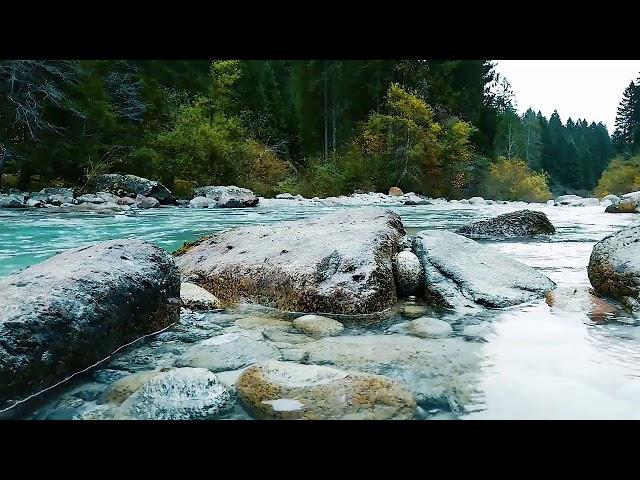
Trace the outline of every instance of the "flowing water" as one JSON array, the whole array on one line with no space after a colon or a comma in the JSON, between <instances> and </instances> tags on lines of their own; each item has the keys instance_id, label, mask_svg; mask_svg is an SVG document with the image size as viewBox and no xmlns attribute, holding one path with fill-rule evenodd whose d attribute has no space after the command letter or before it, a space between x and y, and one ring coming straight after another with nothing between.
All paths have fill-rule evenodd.
<instances>
[{"instance_id":1,"label":"flowing water","mask_svg":"<svg viewBox=\"0 0 640 480\"><path fill-rule=\"evenodd\" d=\"M528 208L544 211L557 229L557 234L551 237L524 241L482 241L487 245L539 270L557 283L558 287L550 299L508 309L488 311L484 316L490 320L491 330L480 347L480 360L473 378L475 394L459 417L473 419L596 418L616 419L640 418L640 326L635 325L634 320L610 305L590 295L586 268L593 245L605 236L626 226L638 223L639 216L631 214L605 214L602 207L549 207L533 205ZM45 259L66 249L107 239L137 237L150 241L170 251L200 236L242 225L290 221L348 207L270 205L249 209L200 209L166 208L142 211L135 215L79 213L53 213L40 210L0 210L0 277ZM423 229L454 229L464 224L522 208L513 204L476 206L444 203L435 205L390 207L400 215L407 231L411 234Z\"/></svg>"}]
</instances>

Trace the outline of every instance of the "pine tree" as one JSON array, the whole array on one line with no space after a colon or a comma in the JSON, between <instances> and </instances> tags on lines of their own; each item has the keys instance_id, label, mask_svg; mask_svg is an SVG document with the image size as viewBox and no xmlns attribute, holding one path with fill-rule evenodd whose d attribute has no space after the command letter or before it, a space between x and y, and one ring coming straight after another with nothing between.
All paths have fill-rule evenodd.
<instances>
[{"instance_id":1,"label":"pine tree","mask_svg":"<svg viewBox=\"0 0 640 480\"><path fill-rule=\"evenodd\" d=\"M538 171L543 168L542 161L543 150L542 135L542 126L539 118L530 107L522 117L523 129L523 138L522 142L523 148L523 157L531 169Z\"/></svg>"},{"instance_id":2,"label":"pine tree","mask_svg":"<svg viewBox=\"0 0 640 480\"><path fill-rule=\"evenodd\" d=\"M621 153L629 156L637 150L640 133L640 89L636 83L630 82L623 94L623 97L618 108L615 123L615 130L613 136L613 140L617 150Z\"/></svg>"}]
</instances>

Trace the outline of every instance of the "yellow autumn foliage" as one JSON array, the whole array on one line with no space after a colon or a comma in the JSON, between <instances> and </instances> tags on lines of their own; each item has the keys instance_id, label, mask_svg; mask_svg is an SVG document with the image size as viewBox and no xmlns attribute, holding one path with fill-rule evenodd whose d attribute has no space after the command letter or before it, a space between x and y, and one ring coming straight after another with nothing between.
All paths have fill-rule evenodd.
<instances>
[{"instance_id":1,"label":"yellow autumn foliage","mask_svg":"<svg viewBox=\"0 0 640 480\"><path fill-rule=\"evenodd\" d=\"M543 202L552 198L552 194L549 190L546 173L532 172L524 161L517 159L507 159L501 156L496 163L492 164L480 187L482 195L486 198L501 200L536 202Z\"/></svg>"}]
</instances>

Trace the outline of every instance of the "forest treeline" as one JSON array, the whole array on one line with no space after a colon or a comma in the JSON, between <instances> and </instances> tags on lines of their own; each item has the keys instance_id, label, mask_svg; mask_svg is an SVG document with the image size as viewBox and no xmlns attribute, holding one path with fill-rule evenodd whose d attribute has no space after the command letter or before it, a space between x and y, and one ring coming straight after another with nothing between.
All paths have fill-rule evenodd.
<instances>
[{"instance_id":1,"label":"forest treeline","mask_svg":"<svg viewBox=\"0 0 640 480\"><path fill-rule=\"evenodd\" d=\"M625 94L612 140L603 124L578 119L562 122L557 111L548 119L532 109L519 116L509 82L496 73L494 62L486 60L310 60L200 60L196 61L136 60L57 61L47 60L0 60L0 173L5 173L4 184L25 189L43 185L88 185L95 176L107 172L128 173L160 180L179 195L187 195L194 186L208 184L236 184L266 195L288 192L309 197L348 194L356 190L386 191L392 186L431 196L459 198L477 194L500 199L544 200L554 194L591 192L594 188L611 194L611 188L597 183L608 175L617 189L630 188L617 171L633 164L640 137L637 83L633 83ZM605 170L616 153L611 170Z\"/></svg>"}]
</instances>

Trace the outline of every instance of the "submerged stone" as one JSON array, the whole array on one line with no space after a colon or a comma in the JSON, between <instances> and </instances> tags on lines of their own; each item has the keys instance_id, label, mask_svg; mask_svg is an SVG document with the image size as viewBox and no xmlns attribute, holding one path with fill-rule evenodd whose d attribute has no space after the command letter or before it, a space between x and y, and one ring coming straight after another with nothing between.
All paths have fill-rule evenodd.
<instances>
[{"instance_id":1,"label":"submerged stone","mask_svg":"<svg viewBox=\"0 0 640 480\"><path fill-rule=\"evenodd\" d=\"M256 417L267 419L358 419L367 420L412 419L416 406L412 394L387 377L355 372L351 372L323 366L298 364L285 362L267 362L251 366L243 371L236 383L236 390L239 397Z\"/></svg>"}]
</instances>

